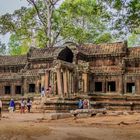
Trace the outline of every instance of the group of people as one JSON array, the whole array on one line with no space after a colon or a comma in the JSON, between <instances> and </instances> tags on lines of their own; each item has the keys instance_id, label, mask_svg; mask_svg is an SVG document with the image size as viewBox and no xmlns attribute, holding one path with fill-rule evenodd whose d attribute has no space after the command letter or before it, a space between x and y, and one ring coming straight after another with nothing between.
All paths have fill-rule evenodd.
<instances>
[{"instance_id":1,"label":"group of people","mask_svg":"<svg viewBox=\"0 0 140 140\"><path fill-rule=\"evenodd\" d=\"M20 103L20 106L21 110L20 111L21 113L25 113L26 106L29 114L31 109L32 103L32 102L30 98L27 99L27 101L25 100L24 99L23 97Z\"/></svg>"},{"instance_id":2,"label":"group of people","mask_svg":"<svg viewBox=\"0 0 140 140\"><path fill-rule=\"evenodd\" d=\"M27 101L23 98L22 97L20 104L20 113L25 113L25 109L27 108L29 114L32 106L32 102L30 98L27 99ZM14 99L11 99L9 103L9 107L8 108L9 112L14 112L15 110L15 103ZM2 115L2 102L0 98L0 119Z\"/></svg>"},{"instance_id":3,"label":"group of people","mask_svg":"<svg viewBox=\"0 0 140 140\"><path fill-rule=\"evenodd\" d=\"M44 97L51 94L52 92L52 88L50 84L49 86L46 90L43 86L41 89L41 97Z\"/></svg>"},{"instance_id":4,"label":"group of people","mask_svg":"<svg viewBox=\"0 0 140 140\"><path fill-rule=\"evenodd\" d=\"M78 102L78 109L89 109L90 107L90 103L88 99L83 99L85 100L80 99Z\"/></svg>"}]
</instances>

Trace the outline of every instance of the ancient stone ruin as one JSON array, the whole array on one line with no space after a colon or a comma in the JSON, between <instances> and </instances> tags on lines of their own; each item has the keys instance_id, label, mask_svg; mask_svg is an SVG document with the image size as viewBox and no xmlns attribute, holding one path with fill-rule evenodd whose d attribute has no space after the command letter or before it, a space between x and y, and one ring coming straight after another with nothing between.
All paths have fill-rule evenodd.
<instances>
[{"instance_id":1,"label":"ancient stone ruin","mask_svg":"<svg viewBox=\"0 0 140 140\"><path fill-rule=\"evenodd\" d=\"M98 45L88 44L77 46L73 44L67 43L62 47L58 47L39 49L31 47L27 55L19 56L0 56L0 95L23 95L31 93L35 94L40 92L41 88L48 89L51 85L52 94L57 95L61 97L69 97L73 95L80 94L98 94L102 93L109 94L132 94L140 95L140 48L138 47L128 48L126 42L118 42L116 43L104 44Z\"/></svg>"}]
</instances>

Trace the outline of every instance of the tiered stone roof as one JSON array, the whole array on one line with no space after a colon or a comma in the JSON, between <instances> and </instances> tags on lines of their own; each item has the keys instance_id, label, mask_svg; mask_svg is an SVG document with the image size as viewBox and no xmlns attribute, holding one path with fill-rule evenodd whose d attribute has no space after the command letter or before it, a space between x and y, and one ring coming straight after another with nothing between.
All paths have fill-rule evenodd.
<instances>
[{"instance_id":1,"label":"tiered stone roof","mask_svg":"<svg viewBox=\"0 0 140 140\"><path fill-rule=\"evenodd\" d=\"M23 76L29 76L33 77L36 76L34 77L39 76L40 72L41 74L43 70L44 73L44 70L40 69L31 69L33 70L28 70L25 72L24 72Z\"/></svg>"},{"instance_id":2,"label":"tiered stone roof","mask_svg":"<svg viewBox=\"0 0 140 140\"><path fill-rule=\"evenodd\" d=\"M31 49L28 55L29 55L29 59L43 59L46 58L44 59L49 58L47 59L51 58L50 59L58 56L59 52L63 49L65 48L63 47L52 47L50 48L44 48L40 49L36 48L31 48Z\"/></svg>"},{"instance_id":3,"label":"tiered stone roof","mask_svg":"<svg viewBox=\"0 0 140 140\"><path fill-rule=\"evenodd\" d=\"M112 74L119 74L123 72L122 68L117 66L104 66L100 67L91 67L90 69L93 73L100 74L109 74L107 73Z\"/></svg>"},{"instance_id":4,"label":"tiered stone roof","mask_svg":"<svg viewBox=\"0 0 140 140\"><path fill-rule=\"evenodd\" d=\"M9 65L7 66L16 65L25 65L27 62L27 56L25 55L21 55L23 56L0 56L0 66L7 65L5 66Z\"/></svg>"},{"instance_id":5,"label":"tiered stone roof","mask_svg":"<svg viewBox=\"0 0 140 140\"><path fill-rule=\"evenodd\" d=\"M12 80L19 79L17 80L21 79L21 75L18 73L0 73L0 81L7 80Z\"/></svg>"},{"instance_id":6,"label":"tiered stone roof","mask_svg":"<svg viewBox=\"0 0 140 140\"><path fill-rule=\"evenodd\" d=\"M126 47L127 47L124 42L120 42L116 43L102 44L96 45L92 44L88 44L82 45L79 47L79 51L84 54L88 56L88 55L91 56L106 55L110 55L114 56L124 53L126 53Z\"/></svg>"},{"instance_id":7,"label":"tiered stone roof","mask_svg":"<svg viewBox=\"0 0 140 140\"><path fill-rule=\"evenodd\" d=\"M128 48L128 59L139 58L140 58L140 47L131 47L133 48Z\"/></svg>"}]
</instances>

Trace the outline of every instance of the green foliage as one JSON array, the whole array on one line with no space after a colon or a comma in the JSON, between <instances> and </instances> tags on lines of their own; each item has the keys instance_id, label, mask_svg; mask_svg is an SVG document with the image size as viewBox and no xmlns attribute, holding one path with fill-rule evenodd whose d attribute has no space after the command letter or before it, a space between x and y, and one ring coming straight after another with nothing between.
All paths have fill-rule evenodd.
<instances>
[{"instance_id":1,"label":"green foliage","mask_svg":"<svg viewBox=\"0 0 140 140\"><path fill-rule=\"evenodd\" d=\"M119 36L120 35L124 34L126 38L127 36L127 34L134 32L137 34L140 34L137 29L140 27L140 0L103 0L102 2L106 3L106 7L109 7L109 10L111 10L110 15L112 19L113 23L112 29L119 31L116 33L120 32Z\"/></svg>"},{"instance_id":2,"label":"green foliage","mask_svg":"<svg viewBox=\"0 0 140 140\"><path fill-rule=\"evenodd\" d=\"M57 19L59 19L59 26L62 26L61 35L66 41L72 41L79 44L86 43L95 43L97 38L100 38L105 30L107 30L106 26L105 26L106 24L107 23L102 21L108 18L108 13L106 13L102 6L98 4L97 4L96 0L74 0L76 1L70 0L65 0L60 7L55 13L57 15L58 15Z\"/></svg>"},{"instance_id":3,"label":"green foliage","mask_svg":"<svg viewBox=\"0 0 140 140\"><path fill-rule=\"evenodd\" d=\"M9 51L10 55L19 55L26 54L28 52L29 48L29 44L27 44L31 42L31 40L29 38L22 40L21 41L17 35L11 35L9 44L10 48L9 47L10 51L9 49L10 53Z\"/></svg>"},{"instance_id":4,"label":"green foliage","mask_svg":"<svg viewBox=\"0 0 140 140\"><path fill-rule=\"evenodd\" d=\"M128 46L131 47L136 46L140 46L140 34L138 34L132 33L128 38Z\"/></svg>"},{"instance_id":5,"label":"green foliage","mask_svg":"<svg viewBox=\"0 0 140 140\"><path fill-rule=\"evenodd\" d=\"M129 33L130 35L128 44L131 46L139 43L140 25L140 0L64 0L59 7L54 5L54 9L51 20L51 40L52 46L60 45L66 41L72 41L78 44L87 43L98 43L96 44L107 42L111 42L112 40L123 39L125 40ZM5 35L3 34L10 33L11 35L9 45L10 54L12 55L23 54L27 53L28 49L33 45L36 47L46 47L49 38L47 35L47 14L48 10L45 1L39 0L33 0L34 4L28 8L24 7L18 10L15 10L13 14L6 14L0 17L0 34Z\"/></svg>"},{"instance_id":6,"label":"green foliage","mask_svg":"<svg viewBox=\"0 0 140 140\"><path fill-rule=\"evenodd\" d=\"M6 45L0 41L0 55L5 55L6 53Z\"/></svg>"}]
</instances>

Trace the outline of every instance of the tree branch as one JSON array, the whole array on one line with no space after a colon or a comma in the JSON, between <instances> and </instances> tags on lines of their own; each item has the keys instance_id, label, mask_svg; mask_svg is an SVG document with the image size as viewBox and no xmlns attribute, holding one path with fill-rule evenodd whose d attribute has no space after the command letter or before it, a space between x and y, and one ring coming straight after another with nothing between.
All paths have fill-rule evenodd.
<instances>
[{"instance_id":1,"label":"tree branch","mask_svg":"<svg viewBox=\"0 0 140 140\"><path fill-rule=\"evenodd\" d=\"M27 0L29 3L33 5L37 13L38 17L43 25L45 28L46 26L46 25L44 21L42 20L41 15L37 6L34 0Z\"/></svg>"}]
</instances>

